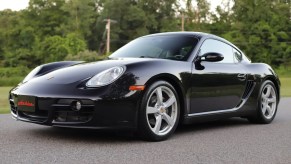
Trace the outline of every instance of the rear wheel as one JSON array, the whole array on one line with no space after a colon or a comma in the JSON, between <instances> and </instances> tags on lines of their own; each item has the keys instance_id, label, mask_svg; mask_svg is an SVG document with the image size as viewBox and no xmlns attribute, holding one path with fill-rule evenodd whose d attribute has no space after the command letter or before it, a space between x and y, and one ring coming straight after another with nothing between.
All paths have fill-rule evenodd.
<instances>
[{"instance_id":1,"label":"rear wheel","mask_svg":"<svg viewBox=\"0 0 291 164\"><path fill-rule=\"evenodd\" d=\"M167 139L175 130L178 124L179 120L180 108L179 99L176 91L174 87L169 83L165 81L157 81L150 86L146 91L142 100L141 109L139 113L139 133L142 138L146 140L155 141L159 141Z\"/></svg>"},{"instance_id":2,"label":"rear wheel","mask_svg":"<svg viewBox=\"0 0 291 164\"><path fill-rule=\"evenodd\" d=\"M259 96L256 116L248 118L250 122L260 123L267 124L272 122L276 114L277 110L278 100L278 96L277 98L278 93L274 84L272 81L266 80L263 84L260 91L260 96Z\"/></svg>"}]
</instances>

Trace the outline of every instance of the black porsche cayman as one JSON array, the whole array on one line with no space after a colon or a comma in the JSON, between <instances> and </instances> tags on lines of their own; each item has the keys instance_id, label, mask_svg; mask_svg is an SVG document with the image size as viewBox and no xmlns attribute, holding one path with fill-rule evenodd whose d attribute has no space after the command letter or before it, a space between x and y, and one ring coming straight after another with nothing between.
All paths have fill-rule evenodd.
<instances>
[{"instance_id":1,"label":"black porsche cayman","mask_svg":"<svg viewBox=\"0 0 291 164\"><path fill-rule=\"evenodd\" d=\"M257 123L271 123L275 116L280 97L280 82L277 75L269 65L261 63L252 63L239 48L224 39L211 34L192 32L175 32L173 33L163 33L145 36L134 40L115 52L106 60L90 63L71 61L65 61L46 64L39 66L33 70L27 76L18 86L11 90L9 97L12 115L15 119L27 122L60 127L93 128L101 129L106 128L127 128L135 130L145 139L158 141L168 138L175 130L179 123L186 124L194 122L231 117L241 117Z\"/></svg>"}]
</instances>

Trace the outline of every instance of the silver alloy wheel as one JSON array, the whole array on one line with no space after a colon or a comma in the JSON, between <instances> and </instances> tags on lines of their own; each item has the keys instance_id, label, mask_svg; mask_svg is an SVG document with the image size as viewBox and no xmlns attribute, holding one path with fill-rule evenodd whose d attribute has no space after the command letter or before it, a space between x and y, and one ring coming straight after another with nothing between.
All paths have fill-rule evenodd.
<instances>
[{"instance_id":1,"label":"silver alloy wheel","mask_svg":"<svg viewBox=\"0 0 291 164\"><path fill-rule=\"evenodd\" d=\"M153 133L160 136L168 134L171 131L175 124L177 120L177 115L178 105L177 100L175 95L171 89L165 86L159 86L151 93L147 102L146 110L146 114L147 122L149 126Z\"/></svg>"},{"instance_id":2,"label":"silver alloy wheel","mask_svg":"<svg viewBox=\"0 0 291 164\"><path fill-rule=\"evenodd\" d=\"M266 119L270 119L274 116L276 109L277 103L276 94L275 90L273 86L269 84L268 84L266 85L265 85L262 91L261 102L261 110L263 115Z\"/></svg>"}]
</instances>

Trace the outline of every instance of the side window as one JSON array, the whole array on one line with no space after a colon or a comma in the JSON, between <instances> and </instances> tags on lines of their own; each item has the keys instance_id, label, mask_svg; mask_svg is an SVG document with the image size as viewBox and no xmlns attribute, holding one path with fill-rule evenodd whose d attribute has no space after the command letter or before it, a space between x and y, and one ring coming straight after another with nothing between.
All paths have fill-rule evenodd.
<instances>
[{"instance_id":1,"label":"side window","mask_svg":"<svg viewBox=\"0 0 291 164\"><path fill-rule=\"evenodd\" d=\"M241 53L234 48L233 47L234 59L236 63L240 63L242 61L243 57Z\"/></svg>"},{"instance_id":2,"label":"side window","mask_svg":"<svg viewBox=\"0 0 291 164\"><path fill-rule=\"evenodd\" d=\"M208 39L204 41L203 44L200 49L200 55L202 55L209 52L214 52L222 54L224 57L224 59L217 63L234 63L233 50L233 48L229 45L220 41L212 39Z\"/></svg>"}]
</instances>

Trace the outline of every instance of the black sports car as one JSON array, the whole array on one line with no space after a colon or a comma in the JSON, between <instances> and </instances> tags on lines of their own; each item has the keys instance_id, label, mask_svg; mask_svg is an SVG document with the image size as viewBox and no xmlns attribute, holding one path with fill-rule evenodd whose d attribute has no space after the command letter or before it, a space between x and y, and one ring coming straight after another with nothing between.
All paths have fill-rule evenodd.
<instances>
[{"instance_id":1,"label":"black sports car","mask_svg":"<svg viewBox=\"0 0 291 164\"><path fill-rule=\"evenodd\" d=\"M18 120L45 125L62 127L93 128L101 129L106 128L127 128L135 130L145 139L158 141L168 138L175 130L179 123L188 124L197 121L202 121L232 117L239 117L246 118L252 122L263 123L271 123L275 116L280 97L280 82L277 75L269 65L261 63L252 63L239 48L224 39L210 34L194 32L175 32L150 35L136 39L119 49L105 60L89 63L78 61L66 61L51 63L39 66L32 71L27 76L18 86L12 89L9 96L12 116Z\"/></svg>"}]
</instances>

